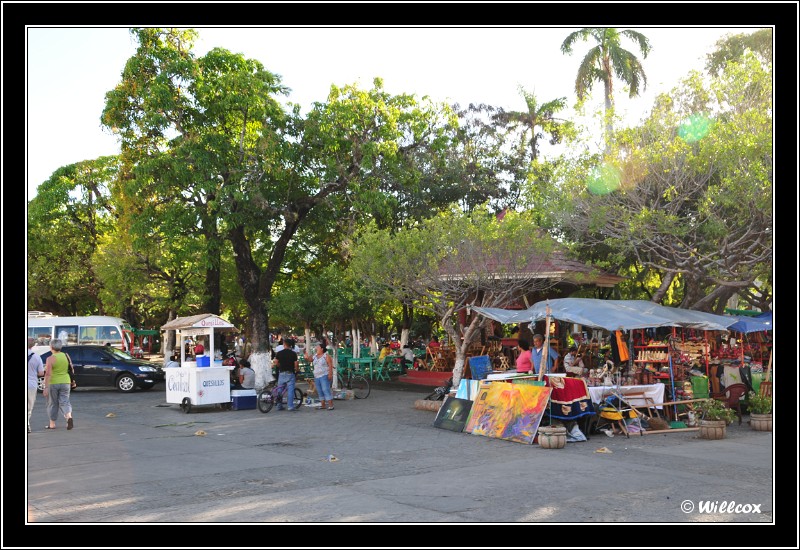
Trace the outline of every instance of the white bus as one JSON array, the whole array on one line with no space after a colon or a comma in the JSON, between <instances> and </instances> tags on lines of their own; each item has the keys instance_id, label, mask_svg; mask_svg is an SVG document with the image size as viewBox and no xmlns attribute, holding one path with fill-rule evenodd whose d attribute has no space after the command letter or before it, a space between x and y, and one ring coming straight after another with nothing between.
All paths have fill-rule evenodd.
<instances>
[{"instance_id":1,"label":"white bus","mask_svg":"<svg viewBox=\"0 0 800 550\"><path fill-rule=\"evenodd\" d=\"M133 329L127 321L119 317L103 316L76 316L70 317L48 316L40 312L30 312L27 321L27 330L28 338L35 338L36 342L32 350L37 353L41 354L49 351L49 343L51 339L56 338L62 340L64 346L80 344L93 344L102 345L109 344L113 347L131 353L133 349L134 336Z\"/></svg>"}]
</instances>

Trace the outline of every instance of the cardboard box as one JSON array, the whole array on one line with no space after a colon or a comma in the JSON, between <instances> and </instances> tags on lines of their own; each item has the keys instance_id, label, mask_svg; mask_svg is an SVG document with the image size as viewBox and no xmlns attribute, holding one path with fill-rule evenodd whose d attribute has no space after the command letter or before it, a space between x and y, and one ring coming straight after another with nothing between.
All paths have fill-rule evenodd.
<instances>
[{"instance_id":1,"label":"cardboard box","mask_svg":"<svg viewBox=\"0 0 800 550\"><path fill-rule=\"evenodd\" d=\"M351 400L355 399L353 390L348 390L343 390L333 391L333 400Z\"/></svg>"}]
</instances>

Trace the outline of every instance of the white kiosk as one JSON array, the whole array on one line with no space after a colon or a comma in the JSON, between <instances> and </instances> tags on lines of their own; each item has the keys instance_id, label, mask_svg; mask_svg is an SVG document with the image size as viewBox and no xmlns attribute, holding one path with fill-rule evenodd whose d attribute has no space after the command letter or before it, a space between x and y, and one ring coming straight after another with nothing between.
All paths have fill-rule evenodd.
<instances>
[{"instance_id":1,"label":"white kiosk","mask_svg":"<svg viewBox=\"0 0 800 550\"><path fill-rule=\"evenodd\" d=\"M176 330L176 341L181 347L180 368L165 368L166 403L179 404L184 413L190 413L192 406L219 404L226 409L231 409L230 372L234 366L223 366L221 360L214 360L213 353L215 332L239 332L236 328L226 320L214 314L202 314L193 316L176 318L161 327L162 330ZM208 344L210 357L209 366L198 366L198 361L187 361L185 353L184 336L208 335Z\"/></svg>"}]
</instances>

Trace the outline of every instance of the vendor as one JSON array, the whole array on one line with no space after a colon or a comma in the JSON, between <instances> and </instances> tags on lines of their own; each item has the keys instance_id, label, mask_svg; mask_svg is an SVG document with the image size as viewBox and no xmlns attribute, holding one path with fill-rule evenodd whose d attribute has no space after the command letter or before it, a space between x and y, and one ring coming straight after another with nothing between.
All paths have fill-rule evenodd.
<instances>
[{"instance_id":1,"label":"vendor","mask_svg":"<svg viewBox=\"0 0 800 550\"><path fill-rule=\"evenodd\" d=\"M194 347L194 354L195 356L199 356L204 355L205 351L205 348L203 344L199 338L198 339L195 346Z\"/></svg>"},{"instance_id":2,"label":"vendor","mask_svg":"<svg viewBox=\"0 0 800 550\"><path fill-rule=\"evenodd\" d=\"M588 370L583 363L581 355L577 353L577 345L572 345L568 348L568 352L564 357L563 362L566 373L579 377L588 374Z\"/></svg>"},{"instance_id":3,"label":"vendor","mask_svg":"<svg viewBox=\"0 0 800 550\"><path fill-rule=\"evenodd\" d=\"M540 369L540 365L544 349L544 337L540 334L534 334L533 339L533 348L531 351L531 360L533 367L534 373L538 374ZM544 372L547 373L556 372L560 356L556 350L548 346L547 361Z\"/></svg>"}]
</instances>

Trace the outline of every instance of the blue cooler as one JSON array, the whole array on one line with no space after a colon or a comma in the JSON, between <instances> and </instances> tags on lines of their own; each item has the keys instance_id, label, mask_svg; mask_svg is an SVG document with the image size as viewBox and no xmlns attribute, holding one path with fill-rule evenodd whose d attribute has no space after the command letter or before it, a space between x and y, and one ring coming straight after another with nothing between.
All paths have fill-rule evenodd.
<instances>
[{"instance_id":1,"label":"blue cooler","mask_svg":"<svg viewBox=\"0 0 800 550\"><path fill-rule=\"evenodd\" d=\"M197 366L198 367L210 367L210 356L197 356L196 360Z\"/></svg>"},{"instance_id":2,"label":"blue cooler","mask_svg":"<svg viewBox=\"0 0 800 550\"><path fill-rule=\"evenodd\" d=\"M231 390L231 396L232 410L256 409L256 393L254 389L241 389L239 390Z\"/></svg>"}]
</instances>

